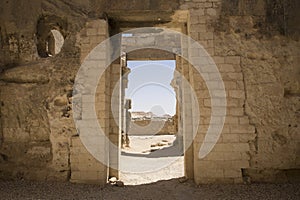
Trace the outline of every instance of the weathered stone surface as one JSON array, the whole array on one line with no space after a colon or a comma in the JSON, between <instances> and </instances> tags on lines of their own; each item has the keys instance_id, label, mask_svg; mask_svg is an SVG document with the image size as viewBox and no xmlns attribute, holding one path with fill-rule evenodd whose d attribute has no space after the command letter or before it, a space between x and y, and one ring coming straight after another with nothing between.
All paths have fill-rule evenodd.
<instances>
[{"instance_id":1,"label":"weathered stone surface","mask_svg":"<svg viewBox=\"0 0 300 200\"><path fill-rule=\"evenodd\" d=\"M254 33L255 29L247 23L243 26L238 26L240 31L238 34L222 33L215 36L216 40L222 41L222 48L217 42L218 54L223 55L223 46L226 46L226 52L234 52L236 48L231 45L235 46L240 50L234 55L241 55L241 65L245 87L246 100L245 103L245 114L249 116L250 124L254 125L256 138L249 142L253 147L250 153L250 164L249 171L251 171L250 176L255 181L261 181L264 179L267 181L275 180L271 173L278 173L281 170L286 170L295 168L299 168L298 158L295 152L299 143L299 138L296 133L299 132L299 117L297 113L299 108L299 82L300 78L298 65L299 61L296 55L299 54L299 42L291 40L287 41L282 36L276 36L269 39L262 40L256 37L247 38L246 33ZM234 97L238 94L229 91L229 96ZM235 18L236 23L240 18ZM279 171L271 171L275 168ZM227 30L231 28L230 25Z\"/></svg>"},{"instance_id":2,"label":"weathered stone surface","mask_svg":"<svg viewBox=\"0 0 300 200\"><path fill-rule=\"evenodd\" d=\"M45 65L44 67L40 67L33 65L31 66L25 66L9 69L3 72L0 76L0 80L1 80L5 82L20 83L31 83L44 84L49 82L49 76L48 74L49 72Z\"/></svg>"},{"instance_id":3,"label":"weathered stone surface","mask_svg":"<svg viewBox=\"0 0 300 200\"><path fill-rule=\"evenodd\" d=\"M76 130L73 120L72 110L77 109L82 112L77 117L82 120L89 119L91 112L82 113L83 107L72 108L72 89L77 70L90 51L108 36L130 28L149 26L164 27L185 33L198 41L213 58L222 76L226 90L227 100L227 116L221 137L212 152L203 160L197 157L199 149L204 139L212 113L211 106L218 106L220 101L211 102L210 96L221 97L220 84L216 82L217 74L212 74L210 66L204 66L206 74L216 90L209 93L203 79L185 60L172 55L159 52L153 53L152 49L143 53L135 52L129 56L134 59L155 57L155 59L174 58L177 63L176 70L182 73L196 91L200 108L200 127L192 145L186 153L186 169L188 178L194 178L197 183L208 183L215 182L238 183L242 182L242 176L257 181L289 181L292 176L297 175L300 167L299 146L299 114L300 110L299 99L300 90L299 63L299 0L274 1L262 0L245 1L229 0L200 0L182 1L160 0L134 1L79 0L63 1L36 0L34 1L12 0L1 2L0 11L0 178L23 178L43 180L70 180L78 182L106 183L107 174L117 176L118 172L107 168L118 165L118 152L109 152L110 147L106 144L101 145L103 156L112 162L106 167L94 159L80 142L78 136L80 129ZM84 103L95 103L100 124L113 143L118 144L119 129L112 116L112 109L118 109L118 102L112 102L112 91L120 75L119 66L116 61L105 73L99 82L96 98L90 100L89 94L82 97ZM177 95L182 107L177 107L178 133L189 141L193 141L192 99L178 88ZM133 45L156 45L181 50L180 44L169 42L171 35L163 38L148 35L139 39L130 36L124 43L128 49ZM48 53L51 41L50 33L52 29L59 31L65 39L60 53L51 57ZM90 55L91 60L102 60L108 55L104 51L100 55ZM192 52L191 57L197 57L201 63L200 52ZM97 71L97 63L90 62L90 67ZM117 107L111 109L111 103ZM92 74L96 71L88 71Z\"/></svg>"}]
</instances>

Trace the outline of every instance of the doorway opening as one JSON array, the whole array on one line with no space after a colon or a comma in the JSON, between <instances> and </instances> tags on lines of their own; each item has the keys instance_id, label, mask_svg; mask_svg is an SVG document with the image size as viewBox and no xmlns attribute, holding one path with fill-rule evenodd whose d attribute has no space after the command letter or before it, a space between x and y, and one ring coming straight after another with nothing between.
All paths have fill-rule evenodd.
<instances>
[{"instance_id":1,"label":"doorway opening","mask_svg":"<svg viewBox=\"0 0 300 200\"><path fill-rule=\"evenodd\" d=\"M178 120L177 116L178 108L176 97L176 93L172 85L176 64L176 60L158 60L154 61L144 60L130 60L125 62L129 70L127 87L125 90L125 107L123 115L124 119L122 138L121 140L122 146L122 150L120 153L120 179L127 185L137 185L150 183L162 180L167 180L184 176L184 158L182 137L178 135Z\"/></svg>"}]
</instances>

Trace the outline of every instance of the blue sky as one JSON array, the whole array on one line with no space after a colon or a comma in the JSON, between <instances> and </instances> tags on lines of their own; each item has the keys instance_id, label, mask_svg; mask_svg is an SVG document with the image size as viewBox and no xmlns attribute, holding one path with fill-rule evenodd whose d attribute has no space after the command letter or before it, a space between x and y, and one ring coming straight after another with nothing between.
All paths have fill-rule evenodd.
<instances>
[{"instance_id":1,"label":"blue sky","mask_svg":"<svg viewBox=\"0 0 300 200\"><path fill-rule=\"evenodd\" d=\"M176 112L176 95L174 89L170 85L173 78L173 74L175 69L175 61L167 60L162 61L127 61L127 64L131 71L128 77L128 87L126 90L126 98L132 99L132 107L131 111L146 111L144 112L152 111L154 114L159 115L167 114L174 115Z\"/></svg>"}]
</instances>

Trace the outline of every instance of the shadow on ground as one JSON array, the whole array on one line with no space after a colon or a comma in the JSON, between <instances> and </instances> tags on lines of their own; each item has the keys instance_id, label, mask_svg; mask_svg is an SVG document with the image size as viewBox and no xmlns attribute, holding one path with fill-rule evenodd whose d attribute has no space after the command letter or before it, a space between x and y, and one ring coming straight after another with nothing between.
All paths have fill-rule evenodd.
<instances>
[{"instance_id":1,"label":"shadow on ground","mask_svg":"<svg viewBox=\"0 0 300 200\"><path fill-rule=\"evenodd\" d=\"M158 200L162 199L167 200L183 200L187 199L191 200L208 199L292 199L299 199L300 193L299 191L300 183L288 184L256 184L244 185L246 184L232 185L227 184L223 185L202 185L198 186L194 185L192 181L187 181L181 184L178 179L172 179L174 180L160 181L155 183L135 186L118 187L109 185L102 187L95 185L88 185L54 182L13 181L0 181L0 199L90 199L113 200L129 200L142 199L147 200L154 199Z\"/></svg>"},{"instance_id":2,"label":"shadow on ground","mask_svg":"<svg viewBox=\"0 0 300 200\"><path fill-rule=\"evenodd\" d=\"M157 150L151 152L147 154L135 153L130 153L122 151L121 154L123 156L143 157L147 158L151 158L168 157L174 157L183 156L183 150L178 147L180 146L174 145L173 146L167 147Z\"/></svg>"}]
</instances>

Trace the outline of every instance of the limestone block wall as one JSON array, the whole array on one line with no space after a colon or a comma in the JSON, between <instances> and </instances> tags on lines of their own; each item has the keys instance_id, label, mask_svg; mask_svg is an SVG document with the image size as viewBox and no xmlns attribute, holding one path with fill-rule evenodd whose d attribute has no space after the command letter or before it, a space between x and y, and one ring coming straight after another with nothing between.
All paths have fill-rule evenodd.
<instances>
[{"instance_id":1,"label":"limestone block wall","mask_svg":"<svg viewBox=\"0 0 300 200\"><path fill-rule=\"evenodd\" d=\"M200 8L191 6L190 13L190 20L188 23L188 31L191 37L202 45L215 62L220 72L223 79L226 91L227 101L227 114L224 127L221 136L212 151L204 159L199 159L198 154L207 131L208 126L210 122L211 112L211 101L209 93L205 83L200 75L190 65L184 74L190 81L194 83L193 86L197 94L200 110L200 126L197 134L194 140L194 178L197 183L220 182L238 183L243 181L241 169L249 167L249 159L250 146L248 142L255 137L254 133L256 129L249 122L248 118L244 111L245 91L244 93L243 75L240 66L240 57L228 56L221 57L216 54L214 45L215 39L214 27L211 26L210 22L216 19L218 15L218 9L220 5L221 1L205 1ZM210 82L215 85L214 89L218 88L218 82L214 82L214 74L210 74L209 70L207 70ZM201 56L196 54L194 57ZM217 93L212 94L217 96Z\"/></svg>"},{"instance_id":2,"label":"limestone block wall","mask_svg":"<svg viewBox=\"0 0 300 200\"><path fill-rule=\"evenodd\" d=\"M298 151L299 137L297 136L299 119L298 114L299 105L297 101L299 93L299 73L297 67L300 59L296 56L299 52L299 42L290 38L295 37L293 27L286 27L285 32L281 32L284 24L270 24L270 18L281 18L283 14L288 20L280 23L291 24L292 11L277 15L274 10L270 11L270 4L262 1L256 1L252 4L240 1L203 1L203 7L199 8L199 4L189 3L190 11L190 35L202 44L215 61L222 75L226 89L228 106L226 122L221 137L212 152L203 160L195 159L195 182L212 182L219 180L230 182L242 182L242 175L246 181L249 177L253 181L285 181L299 178L299 162ZM209 114L210 102L207 98L209 97L202 84L195 84L194 86L198 92L200 105L202 112L200 123L203 125L195 141L195 154L197 153L203 137ZM276 4L279 8L291 6L286 2ZM237 9L227 7L234 2L238 5ZM200 77L194 76L195 83L201 83Z\"/></svg>"},{"instance_id":3,"label":"limestone block wall","mask_svg":"<svg viewBox=\"0 0 300 200\"><path fill-rule=\"evenodd\" d=\"M117 59L116 63L113 63L110 67L111 73L109 94L110 96L109 104L110 108L109 115L109 138L112 143L110 147L109 154L110 167L109 174L110 177L115 176L113 177L118 177L119 175L118 169L119 165L119 154L120 152L112 147L112 145L114 145L118 147L120 147L120 138L118 121L120 116L120 94L118 89L120 89L121 65Z\"/></svg>"},{"instance_id":4,"label":"limestone block wall","mask_svg":"<svg viewBox=\"0 0 300 200\"><path fill-rule=\"evenodd\" d=\"M299 107L299 78L299 59L297 55L299 54L299 41L292 39L300 36L294 35L294 26L288 26L292 21L293 11L290 10L291 6L297 6L296 2L285 1L272 5L266 3L265 6L267 13L264 17L267 23L266 27L256 28L256 25L260 23L256 16L260 14L251 13L251 16L228 17L229 25L218 37L223 41L215 46L221 46L228 42L232 44L226 49L241 57L241 67L244 77L245 93L246 97L245 106L245 112L249 117L251 124L255 126L255 131L256 137L250 144L251 149L250 154L250 166L245 172L245 176L250 176L253 181L283 181L299 179L299 163L298 150L299 138L296 134L300 132L298 125L299 121L298 111ZM269 25L271 18L278 18L277 22L274 21ZM226 31L235 33L228 37ZM271 7L276 6L280 11L276 11ZM219 55L225 52L218 48ZM283 14L286 20L281 21ZM238 25L241 32L236 30ZM274 26L274 23L282 23ZM286 11L282 12L284 6ZM266 34L268 37L261 36Z\"/></svg>"},{"instance_id":5,"label":"limestone block wall","mask_svg":"<svg viewBox=\"0 0 300 200\"><path fill-rule=\"evenodd\" d=\"M182 145L184 150L184 157L185 177L193 179L195 175L194 169L195 155L194 145L195 135L197 132L194 125L194 117L192 111L196 109L192 103L192 97L189 91L193 85L193 75L191 74L190 65L188 61L178 56L176 58L176 70L179 74L174 73L174 80L176 80L176 84L178 89L177 91L178 105L178 136L183 138L183 143L178 145Z\"/></svg>"},{"instance_id":6,"label":"limestone block wall","mask_svg":"<svg viewBox=\"0 0 300 200\"><path fill-rule=\"evenodd\" d=\"M72 137L71 139L70 150L70 159L71 175L70 180L71 182L80 183L99 184L103 185L106 183L107 171L107 166L104 165L97 160L90 154L82 143L79 137Z\"/></svg>"},{"instance_id":7,"label":"limestone block wall","mask_svg":"<svg viewBox=\"0 0 300 200\"><path fill-rule=\"evenodd\" d=\"M110 71L108 68L98 80L96 76L94 82L98 85L94 98L91 94L91 90L87 88L81 97L74 96L81 99L80 109L81 115L77 116L76 120L77 122L79 135L71 138L70 155L71 178L70 181L75 182L106 184L108 173L107 163L108 165L109 146L106 141L105 135L97 137L97 129L95 128L98 124L94 124L94 117L92 113L96 112L98 122L105 134L109 135L109 128L110 118L109 114L110 108L110 97L106 91L110 91ZM77 41L81 52L81 62L87 66L87 70L82 73L86 73L84 81L90 80L100 67L105 67L105 61L106 51L89 54L96 46L108 37L108 26L106 20L91 20L86 22L86 26L81 30L77 37ZM89 143L87 144L92 146L84 146L80 139L83 137L88 137L93 140L98 141L94 145ZM95 111L89 109L89 104L95 104ZM95 159L92 152L89 151L97 149L94 153L98 154ZM100 158L102 162L96 159L96 158ZM89 87L88 83L86 87Z\"/></svg>"}]
</instances>

